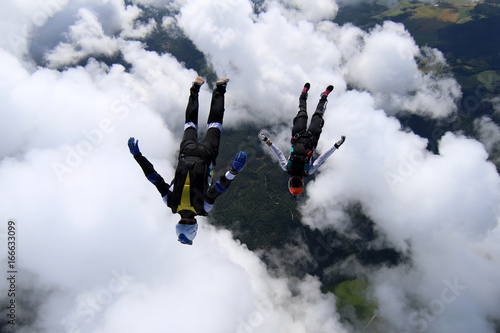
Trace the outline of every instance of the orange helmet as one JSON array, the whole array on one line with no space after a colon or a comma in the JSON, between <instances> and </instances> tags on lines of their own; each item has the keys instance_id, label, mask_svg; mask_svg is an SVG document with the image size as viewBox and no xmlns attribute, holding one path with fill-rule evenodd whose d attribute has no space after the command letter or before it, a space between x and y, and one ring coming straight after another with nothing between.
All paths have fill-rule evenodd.
<instances>
[{"instance_id":1,"label":"orange helmet","mask_svg":"<svg viewBox=\"0 0 500 333\"><path fill-rule=\"evenodd\" d=\"M299 194L303 191L304 183L302 177L297 176L293 176L289 178L288 184L288 188L290 192L294 197L298 197Z\"/></svg>"}]
</instances>

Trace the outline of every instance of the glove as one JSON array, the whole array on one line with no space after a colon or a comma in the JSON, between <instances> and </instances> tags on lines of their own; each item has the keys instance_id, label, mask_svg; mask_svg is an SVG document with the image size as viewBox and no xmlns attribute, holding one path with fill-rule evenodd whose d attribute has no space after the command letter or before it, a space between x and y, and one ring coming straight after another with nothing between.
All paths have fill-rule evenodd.
<instances>
[{"instance_id":1,"label":"glove","mask_svg":"<svg viewBox=\"0 0 500 333\"><path fill-rule=\"evenodd\" d=\"M129 151L130 149L131 154L135 156L136 155L140 153L140 151L138 145L138 141L137 139L136 141L134 137L130 137L128 141Z\"/></svg>"},{"instance_id":2,"label":"glove","mask_svg":"<svg viewBox=\"0 0 500 333\"><path fill-rule=\"evenodd\" d=\"M273 145L272 144L272 143L268 138L263 132L260 132L259 134L259 138L263 141L269 146Z\"/></svg>"},{"instance_id":3,"label":"glove","mask_svg":"<svg viewBox=\"0 0 500 333\"><path fill-rule=\"evenodd\" d=\"M232 169L237 173L242 170L246 162L247 156L245 152L241 151L237 153L234 160L232 164Z\"/></svg>"},{"instance_id":4,"label":"glove","mask_svg":"<svg viewBox=\"0 0 500 333\"><path fill-rule=\"evenodd\" d=\"M335 148L339 149L338 148L344 143L346 137L343 135L342 135L340 140L334 144Z\"/></svg>"}]
</instances>

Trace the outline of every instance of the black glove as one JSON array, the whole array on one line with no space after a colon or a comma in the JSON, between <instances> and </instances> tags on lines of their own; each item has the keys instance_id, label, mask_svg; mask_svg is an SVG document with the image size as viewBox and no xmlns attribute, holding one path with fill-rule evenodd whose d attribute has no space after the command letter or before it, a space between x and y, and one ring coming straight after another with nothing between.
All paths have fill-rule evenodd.
<instances>
[{"instance_id":1,"label":"black glove","mask_svg":"<svg viewBox=\"0 0 500 333\"><path fill-rule=\"evenodd\" d=\"M259 134L259 138L263 141L269 146L273 145L272 144L272 143L268 138L263 132L260 132Z\"/></svg>"},{"instance_id":2,"label":"black glove","mask_svg":"<svg viewBox=\"0 0 500 333\"><path fill-rule=\"evenodd\" d=\"M340 140L334 144L335 148L339 149L338 148L344 143L346 137L343 135L342 135Z\"/></svg>"}]
</instances>

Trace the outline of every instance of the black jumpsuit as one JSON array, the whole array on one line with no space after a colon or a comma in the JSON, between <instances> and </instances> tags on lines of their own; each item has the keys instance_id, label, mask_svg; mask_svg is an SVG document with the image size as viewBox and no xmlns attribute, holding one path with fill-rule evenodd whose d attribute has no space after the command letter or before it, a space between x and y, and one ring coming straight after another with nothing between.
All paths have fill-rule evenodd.
<instances>
[{"instance_id":1,"label":"black jumpsuit","mask_svg":"<svg viewBox=\"0 0 500 333\"><path fill-rule=\"evenodd\" d=\"M198 143L198 117L199 103L198 98L200 86L194 84L190 89L189 100L186 109L184 131L183 138L180 145L179 160L176 172L176 175L183 159L188 159L192 160L200 159L204 161L207 169L205 174L209 175L218 155L224 111L224 96L226 88L225 85L219 85L213 90L209 117L207 123L207 131L204 140ZM192 200L196 213L190 210L183 210L177 211L177 206L173 207L170 203L174 201L174 186L176 179L172 180L171 185L167 184L164 180L154 169L153 165L140 153L134 156L147 177L157 188L164 200L174 213L179 213L182 218L191 219L198 215L207 215L217 197L229 187L231 180L227 178L225 174L214 184L209 184L210 178L206 176L202 184L198 184L198 188L190 188L194 195L194 200Z\"/></svg>"}]
</instances>

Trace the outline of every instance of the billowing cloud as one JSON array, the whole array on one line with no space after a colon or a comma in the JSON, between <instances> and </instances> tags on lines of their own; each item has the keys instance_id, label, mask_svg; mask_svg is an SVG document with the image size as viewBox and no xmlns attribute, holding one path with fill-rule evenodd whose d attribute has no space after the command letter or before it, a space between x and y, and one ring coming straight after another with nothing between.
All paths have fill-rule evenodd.
<instances>
[{"instance_id":1,"label":"billowing cloud","mask_svg":"<svg viewBox=\"0 0 500 333\"><path fill-rule=\"evenodd\" d=\"M336 15L339 7L335 1L325 0L321 0L313 2L309 2L304 0L280 0L276 1L270 0L264 3L264 8L268 7L268 8L278 4L288 9L286 14L289 18L301 20L305 19L312 22L318 22L325 20L333 19Z\"/></svg>"},{"instance_id":2,"label":"billowing cloud","mask_svg":"<svg viewBox=\"0 0 500 333\"><path fill-rule=\"evenodd\" d=\"M347 60L348 76L352 83L373 93L379 106L392 113L396 113L400 111L408 111L437 116L446 116L455 111L454 103L461 95L460 89L456 81L450 78L433 78L434 73L425 74L419 69L415 60L422 55L420 50L402 24L398 24L391 22L385 22L383 26L378 26L370 33L364 36L361 46L361 50ZM432 57L432 62L440 62L444 66L443 58L438 51L432 50L437 56Z\"/></svg>"},{"instance_id":3,"label":"billowing cloud","mask_svg":"<svg viewBox=\"0 0 500 333\"><path fill-rule=\"evenodd\" d=\"M47 54L46 58L50 66L55 67L66 65L74 65L89 55L98 56L111 56L118 51L118 41L113 37L109 37L105 35L96 15L86 9L80 9L77 15L78 19L75 24L70 27L67 36L68 42L59 44L53 51Z\"/></svg>"},{"instance_id":4,"label":"billowing cloud","mask_svg":"<svg viewBox=\"0 0 500 333\"><path fill-rule=\"evenodd\" d=\"M116 14L119 25L113 28L120 31L119 37L106 34L99 18L98 14L87 8L82 8L77 11L75 24L71 25L68 32L64 34L66 41L60 43L44 57L49 66L54 68L74 65L89 57L110 57L119 52L121 48L119 44L125 44L125 40L130 38L139 39L144 38L152 32L156 27L156 21L151 19L145 24L140 23L137 19L143 11L136 6L128 6L123 9L117 6Z\"/></svg>"},{"instance_id":5,"label":"billowing cloud","mask_svg":"<svg viewBox=\"0 0 500 333\"><path fill-rule=\"evenodd\" d=\"M164 331L165 324L173 330L189 325L193 331L252 330L275 331L289 325L289 329L344 332L334 312L334 297L321 294L318 279L312 278L297 283L299 294L291 294L286 279L272 279L256 255L233 241L230 233L216 230L201 222L202 227L195 246L181 248L177 242L173 227L177 220L162 203L160 198L140 174L140 170L129 154L126 142L129 135L138 136L142 148L166 178L172 177L178 139L171 134L183 126L179 116L177 125L164 123L161 113L154 112L149 106L162 104L166 119L175 119L187 99L186 88L177 99L182 106L157 100L156 93L178 90L180 81L188 88L195 73L184 69L171 58L132 48L126 58L137 66L133 73L125 73L121 66L109 67L92 62L85 67L72 68L62 72L44 68L30 74L9 54L3 52L3 69L11 85L3 88L10 113L3 114L8 123L24 125L9 135L21 138L2 153L0 176L6 190L0 194L8 209L1 213L4 222L14 218L18 229L19 269L30 273L17 281L19 303L24 305L26 296L43 292L46 298L33 315L18 306L17 318L29 318L32 326L21 325L19 332L37 329L71 332L111 332L121 328L148 327L149 331ZM193 313L177 310L200 306L195 326L191 322ZM177 73L161 77L152 74L170 70ZM154 72L138 71L146 62ZM203 89L200 99L209 101L209 92ZM149 324L136 320L137 316L147 316ZM326 314L331 317L326 321L318 320ZM39 290L32 290L29 286L39 286ZM22 88L24 94L13 94ZM23 209L28 201L31 209ZM161 85L156 91L151 85ZM307 322L318 322L310 327Z\"/></svg>"},{"instance_id":6,"label":"billowing cloud","mask_svg":"<svg viewBox=\"0 0 500 333\"><path fill-rule=\"evenodd\" d=\"M420 49L402 25L388 22L367 33L351 25L340 26L325 20L337 13L336 2L267 1L257 14L249 1L139 1L127 6L121 1L78 1L70 3L58 0L46 5L30 1L1 4L0 70L1 82L0 166L2 239L6 241L5 224L12 219L17 225L19 279L17 283L19 332L44 331L93 332L186 330L192 332L348 332L354 329L339 320L334 295L322 292L318 278L306 274L302 279L271 275L257 255L232 239L230 232L211 227L203 217L194 247L178 245L173 228L178 218L170 213L129 154L126 141L130 135L139 139L140 148L167 180L172 178L189 88L197 74L170 55L148 51L140 40L158 26L185 34L206 57L219 77L229 76L225 126L232 127L249 122L268 128L275 142L287 152L291 121L296 111L298 94L304 82L311 81L310 110L326 85L335 84L325 116L324 130L318 148L319 154L345 134L347 142L327 160L313 180L309 181L301 208L304 224L320 230L336 229L348 234L344 206L357 201L387 243L410 259L397 267L355 267L369 278L369 295L377 306L375 328L388 332L493 332L499 304L499 176L485 149L493 146L449 132L438 142L439 154L426 151L427 140L401 128L393 113L408 112L438 118L453 114L460 91L455 80L435 69L447 64L438 50ZM141 4L171 7L173 15L158 22L150 20L140 23ZM42 31L50 42L44 52L48 66L35 67L29 51ZM93 58L119 53L130 66L107 65ZM206 84L200 93L200 119L206 118L211 93ZM475 125L485 133L498 133L497 127L485 118ZM289 257L302 258L303 247ZM7 267L6 251L1 251L2 264ZM83 66L74 65L89 57ZM2 280L2 291L9 281Z\"/></svg>"},{"instance_id":7,"label":"billowing cloud","mask_svg":"<svg viewBox=\"0 0 500 333\"><path fill-rule=\"evenodd\" d=\"M15 55L24 61L28 61L25 56L28 54L33 31L45 25L49 19L62 10L67 4L68 0L54 0L43 3L36 1L23 1L3 4L0 23L1 28L4 33L0 41L0 47Z\"/></svg>"},{"instance_id":8,"label":"billowing cloud","mask_svg":"<svg viewBox=\"0 0 500 333\"><path fill-rule=\"evenodd\" d=\"M483 117L474 121L474 125L479 134L478 136L480 141L483 143L486 149L497 166L500 159L499 153L500 143L500 127L492 121L492 119L488 117Z\"/></svg>"},{"instance_id":9,"label":"billowing cloud","mask_svg":"<svg viewBox=\"0 0 500 333\"><path fill-rule=\"evenodd\" d=\"M341 230L348 229L343 209L347 201L361 202L365 212L394 246L404 253L411 254L412 262L407 267L370 271L369 275L373 282L373 296L379 305L379 316L391 322L382 326L388 331L421 332L439 332L460 323L458 331L466 332L475 329L486 332L493 332L493 324L488 320L493 314L496 301L492 295L500 291L492 287L500 272L498 268L499 248L495 244L498 240L499 177L494 165L487 160L488 156L483 145L474 140L448 133L439 141L439 156L426 151L426 141L410 133L401 132L396 121L386 118L382 112L373 109L373 100L366 94L353 92L337 99L337 103L329 105L324 141L334 142L336 136L342 133L347 135L347 142L324 167L315 180L307 185L308 198L303 208L304 222L321 229L335 228ZM355 107L348 112L343 110L345 105ZM479 304L485 305L488 309L480 310Z\"/></svg>"}]
</instances>

